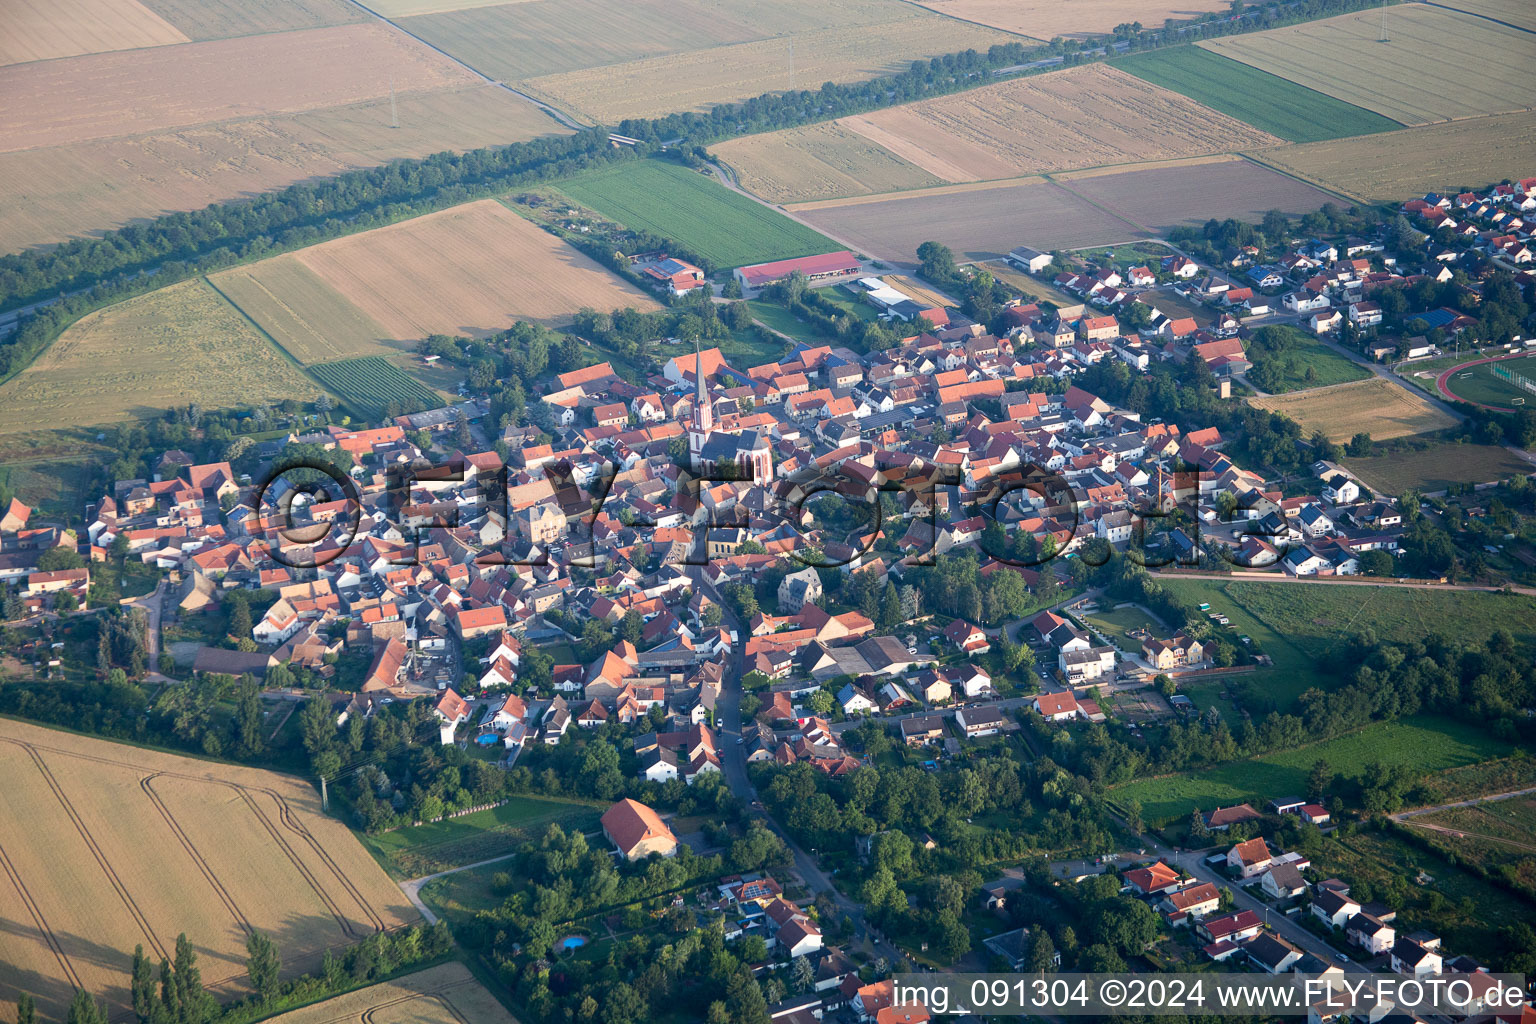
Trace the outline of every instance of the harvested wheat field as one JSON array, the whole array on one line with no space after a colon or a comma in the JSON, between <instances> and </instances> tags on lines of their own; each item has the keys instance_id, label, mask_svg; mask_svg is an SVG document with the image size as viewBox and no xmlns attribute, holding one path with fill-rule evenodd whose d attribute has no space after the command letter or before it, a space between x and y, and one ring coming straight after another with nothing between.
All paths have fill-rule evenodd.
<instances>
[{"instance_id":1,"label":"harvested wheat field","mask_svg":"<svg viewBox=\"0 0 1536 1024\"><path fill-rule=\"evenodd\" d=\"M930 239L948 245L963 260L998 259L1020 244L1046 250L1100 244L1142 237L1143 231L1127 221L1099 209L1056 184L1039 179L1025 179L1011 182L949 186L900 194L791 206L799 219L880 259L914 261L917 246Z\"/></svg>"},{"instance_id":2,"label":"harvested wheat field","mask_svg":"<svg viewBox=\"0 0 1536 1024\"><path fill-rule=\"evenodd\" d=\"M364 9L346 0L141 0L144 4L193 40L206 40L316 28L369 21L370 17Z\"/></svg>"},{"instance_id":3,"label":"harvested wheat field","mask_svg":"<svg viewBox=\"0 0 1536 1024\"><path fill-rule=\"evenodd\" d=\"M1527 0L1450 0L1443 6L1497 20L1530 31L1536 32L1536 8Z\"/></svg>"},{"instance_id":4,"label":"harvested wheat field","mask_svg":"<svg viewBox=\"0 0 1536 1024\"><path fill-rule=\"evenodd\" d=\"M1148 28L1161 27L1167 18L1184 19L1198 14L1227 9L1228 4L1219 0L1079 0L1068 4L1057 0L917 0L924 6L938 13L1043 40L1056 37L1079 38L1113 31L1118 24L1140 21Z\"/></svg>"},{"instance_id":5,"label":"harvested wheat field","mask_svg":"<svg viewBox=\"0 0 1536 1024\"><path fill-rule=\"evenodd\" d=\"M1337 199L1323 191L1244 159L1220 157L1139 169L1114 171L1107 169L1058 175L1057 180L1077 195L1142 227L1136 236L1161 235L1176 226L1202 224L1210 218L1259 221L1270 208L1290 213L1307 213Z\"/></svg>"},{"instance_id":6,"label":"harvested wheat field","mask_svg":"<svg viewBox=\"0 0 1536 1024\"><path fill-rule=\"evenodd\" d=\"M1520 179L1530 174L1536 149L1536 113L1526 112L1424 126L1393 132L1269 149L1254 154L1261 161L1367 202L1402 201L1432 191L1453 194L1509 179Z\"/></svg>"},{"instance_id":7,"label":"harvested wheat field","mask_svg":"<svg viewBox=\"0 0 1536 1024\"><path fill-rule=\"evenodd\" d=\"M177 210L188 210L399 158L419 158L446 150L461 151L568 132L533 105L501 88L485 85L402 95L396 100L400 127L392 130L388 97L275 118L255 118L160 133L0 154L0 253L53 242Z\"/></svg>"},{"instance_id":8,"label":"harvested wheat field","mask_svg":"<svg viewBox=\"0 0 1536 1024\"><path fill-rule=\"evenodd\" d=\"M109 51L161 46L189 41L187 36L137 0L8 0L0 6L0 65L4 65Z\"/></svg>"},{"instance_id":9,"label":"harvested wheat field","mask_svg":"<svg viewBox=\"0 0 1536 1024\"><path fill-rule=\"evenodd\" d=\"M832 121L806 127L737 138L713 146L711 153L730 167L742 187L767 201L778 203L797 202L900 191L943 184L940 178L904 160L887 149Z\"/></svg>"},{"instance_id":10,"label":"harvested wheat field","mask_svg":"<svg viewBox=\"0 0 1536 1024\"><path fill-rule=\"evenodd\" d=\"M1278 143L1278 139L1190 99L1103 64L1093 64L842 119L840 124L937 176L955 182L1001 178L1075 168L1207 155Z\"/></svg>"},{"instance_id":11,"label":"harvested wheat field","mask_svg":"<svg viewBox=\"0 0 1536 1024\"><path fill-rule=\"evenodd\" d=\"M1263 32L1201 42L1205 48L1409 125L1531 108L1531 46L1516 45L1510 30L1483 17L1413 3L1387 8L1386 23L1389 42L1379 42L1382 20L1378 11L1356 13Z\"/></svg>"},{"instance_id":12,"label":"harvested wheat field","mask_svg":"<svg viewBox=\"0 0 1536 1024\"><path fill-rule=\"evenodd\" d=\"M911 10L914 15L883 23L824 29L535 78L525 82L526 91L600 123L614 124L626 117L652 117L674 112L706 109L718 103L744 100L768 91L819 87L824 81L851 82L906 69L914 60L971 48L980 50L1015 39L997 31Z\"/></svg>"},{"instance_id":13,"label":"harvested wheat field","mask_svg":"<svg viewBox=\"0 0 1536 1024\"><path fill-rule=\"evenodd\" d=\"M487 199L301 250L295 257L397 340L416 340L432 333L483 335L504 329L520 318L550 325L565 323L583 306L606 310L628 306L651 311L659 304L561 240L515 214L496 201Z\"/></svg>"},{"instance_id":14,"label":"harvested wheat field","mask_svg":"<svg viewBox=\"0 0 1536 1024\"><path fill-rule=\"evenodd\" d=\"M173 951L177 934L185 932L198 949L204 983L224 994L238 994L245 986L244 945L250 929L262 930L278 941L289 973L314 969L325 949L349 945L368 934L414 923L418 915L343 825L321 813L317 793L296 778L254 769L204 762L6 720L0 721L0 820L28 825L0 832L0 927L8 939L0 962L0 1012L9 1015L20 989L39 998L40 1016L59 1020L75 987L85 987L120 1015L128 1006L128 972L134 947L141 943L152 960Z\"/></svg>"},{"instance_id":15,"label":"harvested wheat field","mask_svg":"<svg viewBox=\"0 0 1536 1024\"><path fill-rule=\"evenodd\" d=\"M0 69L0 92L9 102L0 108L0 149L11 151L177 128L231 118L270 115L336 106L389 95L391 75L397 92L470 85L479 81L463 68L390 27L375 22L160 48L150 65L136 52L103 53Z\"/></svg>"},{"instance_id":16,"label":"harvested wheat field","mask_svg":"<svg viewBox=\"0 0 1536 1024\"><path fill-rule=\"evenodd\" d=\"M139 296L85 316L69 328L24 371L0 386L0 433L25 431L46 423L58 427L96 425L155 415L174 406L196 403L208 408L244 407L259 401L310 400L320 390L205 281L197 279Z\"/></svg>"},{"instance_id":17,"label":"harvested wheat field","mask_svg":"<svg viewBox=\"0 0 1536 1024\"><path fill-rule=\"evenodd\" d=\"M953 304L953 300L910 277L891 274L882 278L887 284L921 303L925 303L931 306L943 306Z\"/></svg>"},{"instance_id":18,"label":"harvested wheat field","mask_svg":"<svg viewBox=\"0 0 1536 1024\"><path fill-rule=\"evenodd\" d=\"M1384 440L1445 429L1456 425L1457 421L1419 396L1398 385L1380 378L1365 380L1276 396L1249 398L1249 404L1255 407L1284 414L1299 423L1307 434L1320 430L1331 440L1343 443L1362 431L1376 440Z\"/></svg>"},{"instance_id":19,"label":"harvested wheat field","mask_svg":"<svg viewBox=\"0 0 1536 1024\"><path fill-rule=\"evenodd\" d=\"M370 0L369 8L381 16L391 19L423 15L443 13L494 6L502 6L537 2L537 0Z\"/></svg>"},{"instance_id":20,"label":"harvested wheat field","mask_svg":"<svg viewBox=\"0 0 1536 1024\"><path fill-rule=\"evenodd\" d=\"M209 283L295 359L305 365L369 355L391 355L405 350L408 346L388 338L386 332L306 267L292 253L210 276Z\"/></svg>"},{"instance_id":21,"label":"harvested wheat field","mask_svg":"<svg viewBox=\"0 0 1536 1024\"><path fill-rule=\"evenodd\" d=\"M515 1020L495 997L476 980L462 963L452 962L353 992L272 1018L271 1024L444 1024L450 1020L466 1024L516 1024Z\"/></svg>"}]
</instances>

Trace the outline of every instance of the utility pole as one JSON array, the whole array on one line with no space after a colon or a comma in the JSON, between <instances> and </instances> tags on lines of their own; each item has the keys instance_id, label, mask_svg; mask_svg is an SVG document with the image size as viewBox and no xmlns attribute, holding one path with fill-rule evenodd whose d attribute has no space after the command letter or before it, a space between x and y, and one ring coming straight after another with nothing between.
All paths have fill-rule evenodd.
<instances>
[{"instance_id":1,"label":"utility pole","mask_svg":"<svg viewBox=\"0 0 1536 1024\"><path fill-rule=\"evenodd\" d=\"M327 781L323 774L320 778L322 786L322 809L323 813L328 813L328 800Z\"/></svg>"},{"instance_id":2,"label":"utility pole","mask_svg":"<svg viewBox=\"0 0 1536 1024\"><path fill-rule=\"evenodd\" d=\"M398 129L399 125L397 111L396 96L392 73L390 79L391 126L394 129Z\"/></svg>"},{"instance_id":3,"label":"utility pole","mask_svg":"<svg viewBox=\"0 0 1536 1024\"><path fill-rule=\"evenodd\" d=\"M1386 43L1390 41L1387 32L1386 24L1387 6L1387 0L1383 0L1381 11L1381 24L1379 38L1379 42Z\"/></svg>"}]
</instances>

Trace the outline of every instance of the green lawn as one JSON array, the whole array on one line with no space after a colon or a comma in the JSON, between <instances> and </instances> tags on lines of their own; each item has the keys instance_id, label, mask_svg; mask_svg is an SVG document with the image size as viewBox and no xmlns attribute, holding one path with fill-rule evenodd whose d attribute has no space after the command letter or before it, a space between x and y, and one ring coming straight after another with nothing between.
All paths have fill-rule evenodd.
<instances>
[{"instance_id":1,"label":"green lawn","mask_svg":"<svg viewBox=\"0 0 1536 1024\"><path fill-rule=\"evenodd\" d=\"M729 364L744 371L750 367L776 361L787 354L791 346L784 339L755 327L749 327L744 329L733 331L725 338L718 341L718 345Z\"/></svg>"},{"instance_id":2,"label":"green lawn","mask_svg":"<svg viewBox=\"0 0 1536 1024\"><path fill-rule=\"evenodd\" d=\"M1399 721L1375 723L1361 730L1323 742L1223 765L1204 771L1170 777L1140 780L1112 789L1110 798L1120 805L1131 799L1140 800L1147 822L1167 824L1189 816L1194 809L1207 810L1246 801L1263 810L1263 803L1273 798L1304 793L1309 769L1318 759L1325 760L1334 771L1347 777L1357 777L1372 763L1407 767L1426 774L1506 755L1514 748L1482 729L1458 721L1417 716Z\"/></svg>"},{"instance_id":3,"label":"green lawn","mask_svg":"<svg viewBox=\"0 0 1536 1024\"><path fill-rule=\"evenodd\" d=\"M556 188L575 201L631 229L649 232L672 239L721 268L836 251L842 246L779 213L715 182L711 177L670 162L647 160L620 163L586 172L559 183Z\"/></svg>"},{"instance_id":4,"label":"green lawn","mask_svg":"<svg viewBox=\"0 0 1536 1024\"><path fill-rule=\"evenodd\" d=\"M1257 366L1261 361L1268 364L1277 375L1272 381L1250 375L1250 383L1274 394L1280 394L1367 379L1371 376L1370 371L1325 345L1310 334L1295 327L1279 326L1271 329L1287 332L1291 337L1290 345L1277 355L1262 355L1256 346L1249 354Z\"/></svg>"},{"instance_id":5,"label":"green lawn","mask_svg":"<svg viewBox=\"0 0 1536 1024\"><path fill-rule=\"evenodd\" d=\"M1140 651L1140 641L1126 637L1127 631L1135 629L1147 629L1155 636L1162 636L1163 630L1156 622L1135 606L1110 610L1103 610L1081 615L1083 621L1101 631L1112 643L1123 651Z\"/></svg>"},{"instance_id":6,"label":"green lawn","mask_svg":"<svg viewBox=\"0 0 1536 1024\"><path fill-rule=\"evenodd\" d=\"M361 837L394 877L417 877L512 852L521 844L539 836L553 822L565 829L595 830L601 810L595 805L547 798L518 797L501 806L441 822L405 828L375 836Z\"/></svg>"},{"instance_id":7,"label":"green lawn","mask_svg":"<svg viewBox=\"0 0 1536 1024\"><path fill-rule=\"evenodd\" d=\"M1111 62L1119 69L1182 94L1290 142L1310 142L1396 130L1402 126L1388 118L1199 47L1184 45L1131 55Z\"/></svg>"},{"instance_id":8,"label":"green lawn","mask_svg":"<svg viewBox=\"0 0 1536 1024\"><path fill-rule=\"evenodd\" d=\"M801 320L785 307L757 300L749 300L748 305L753 317L770 328L804 343L815 345L832 345L840 343L834 334L824 331L820 325Z\"/></svg>"},{"instance_id":9,"label":"green lawn","mask_svg":"<svg viewBox=\"0 0 1536 1024\"><path fill-rule=\"evenodd\" d=\"M1210 602L1211 612L1227 615L1232 628L1217 630L1224 640L1237 644L1239 635L1247 635L1273 660L1273 667L1261 668L1245 677L1245 681L1259 688L1282 709L1288 708L1299 694L1312 686L1326 687L1332 684L1332 678L1317 670L1313 654L1293 642L1296 635L1288 628L1273 628L1247 608L1244 601L1256 588L1269 587L1280 589L1309 586L1305 584L1257 583L1238 584L1212 580L1184 580L1163 578L1160 582L1171 592L1194 606Z\"/></svg>"},{"instance_id":10,"label":"green lawn","mask_svg":"<svg viewBox=\"0 0 1536 1024\"><path fill-rule=\"evenodd\" d=\"M1445 442L1420 450L1390 451L1380 455L1359 458L1347 457L1343 463L1374 491L1395 495L1411 490L1423 493L1435 493L1455 484L1490 482L1532 472L1533 466L1502 446Z\"/></svg>"}]
</instances>

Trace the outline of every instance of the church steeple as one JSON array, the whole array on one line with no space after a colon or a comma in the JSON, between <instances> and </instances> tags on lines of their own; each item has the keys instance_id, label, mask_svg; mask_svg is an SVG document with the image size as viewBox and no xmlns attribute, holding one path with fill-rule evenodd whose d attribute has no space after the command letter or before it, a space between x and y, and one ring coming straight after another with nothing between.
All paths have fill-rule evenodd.
<instances>
[{"instance_id":1,"label":"church steeple","mask_svg":"<svg viewBox=\"0 0 1536 1024\"><path fill-rule=\"evenodd\" d=\"M713 412L704 373L698 339L695 337L695 359L696 391L691 426L689 432L690 451L697 463L697 458L702 452L713 426Z\"/></svg>"}]
</instances>

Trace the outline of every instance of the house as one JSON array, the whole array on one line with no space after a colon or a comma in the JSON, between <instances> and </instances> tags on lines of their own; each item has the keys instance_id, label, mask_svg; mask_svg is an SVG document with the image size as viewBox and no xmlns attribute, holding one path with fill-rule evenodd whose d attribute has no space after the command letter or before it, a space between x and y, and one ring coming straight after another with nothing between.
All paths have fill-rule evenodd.
<instances>
[{"instance_id":1,"label":"house","mask_svg":"<svg viewBox=\"0 0 1536 1024\"><path fill-rule=\"evenodd\" d=\"M1342 928L1356 915L1361 912L1361 904L1332 889L1323 889L1314 899L1311 906L1311 911L1313 915L1333 928Z\"/></svg>"},{"instance_id":2,"label":"house","mask_svg":"<svg viewBox=\"0 0 1536 1024\"><path fill-rule=\"evenodd\" d=\"M1442 972L1442 956L1427 944L1410 938L1397 938L1391 948L1390 955L1391 969L1397 973L1418 976L1437 975ZM1438 940L1434 940L1434 944L1438 946Z\"/></svg>"},{"instance_id":3,"label":"house","mask_svg":"<svg viewBox=\"0 0 1536 1024\"><path fill-rule=\"evenodd\" d=\"M1336 309L1325 309L1311 314L1307 320L1308 328L1315 334L1325 334L1336 330L1343 321L1343 315Z\"/></svg>"},{"instance_id":4,"label":"house","mask_svg":"<svg viewBox=\"0 0 1536 1024\"><path fill-rule=\"evenodd\" d=\"M1077 686L1086 684L1114 673L1118 649L1108 645L1100 645L1072 651L1062 650L1058 656L1058 667L1071 685Z\"/></svg>"},{"instance_id":5,"label":"house","mask_svg":"<svg viewBox=\"0 0 1536 1024\"><path fill-rule=\"evenodd\" d=\"M1251 910L1244 910L1239 912L1202 920L1196 926L1197 932L1209 942L1217 942L1223 940L1237 943L1256 935L1262 930L1262 922L1258 914Z\"/></svg>"},{"instance_id":6,"label":"house","mask_svg":"<svg viewBox=\"0 0 1536 1024\"><path fill-rule=\"evenodd\" d=\"M1289 899L1300 895L1306 891L1307 886L1300 873L1293 864L1273 864L1261 877L1261 889L1277 899Z\"/></svg>"},{"instance_id":7,"label":"house","mask_svg":"<svg viewBox=\"0 0 1536 1024\"><path fill-rule=\"evenodd\" d=\"M1335 473L1326 479L1321 490L1321 496L1326 500L1335 505L1351 504L1359 500L1361 492L1359 484L1340 473Z\"/></svg>"},{"instance_id":8,"label":"house","mask_svg":"<svg viewBox=\"0 0 1536 1024\"><path fill-rule=\"evenodd\" d=\"M964 654L986 654L990 649L990 642L987 636L980 628L957 618L944 631L945 638Z\"/></svg>"},{"instance_id":9,"label":"house","mask_svg":"<svg viewBox=\"0 0 1536 1024\"><path fill-rule=\"evenodd\" d=\"M1149 637L1144 640L1142 646L1142 656L1155 668L1162 671L1199 664L1204 660L1204 647L1198 640L1181 632L1166 640Z\"/></svg>"},{"instance_id":10,"label":"house","mask_svg":"<svg viewBox=\"0 0 1536 1024\"><path fill-rule=\"evenodd\" d=\"M943 738L943 716L935 714L910 717L902 720L899 725L900 732L905 744L909 746L920 746L939 741Z\"/></svg>"},{"instance_id":11,"label":"house","mask_svg":"<svg viewBox=\"0 0 1536 1024\"><path fill-rule=\"evenodd\" d=\"M1214 831L1224 831L1233 824L1256 820L1261 817L1260 813L1246 803L1226 808L1219 807L1205 816L1205 822L1208 828Z\"/></svg>"},{"instance_id":12,"label":"house","mask_svg":"<svg viewBox=\"0 0 1536 1024\"><path fill-rule=\"evenodd\" d=\"M454 741L454 737L457 727L468 719L469 707L466 701L450 687L444 691L434 708L434 715L440 720L440 744L451 745Z\"/></svg>"},{"instance_id":13,"label":"house","mask_svg":"<svg viewBox=\"0 0 1536 1024\"><path fill-rule=\"evenodd\" d=\"M654 854L664 857L675 856L679 842L653 809L635 800L626 798L612 805L600 818L604 835L615 847L619 855L630 861L640 860Z\"/></svg>"},{"instance_id":14,"label":"house","mask_svg":"<svg viewBox=\"0 0 1536 1024\"><path fill-rule=\"evenodd\" d=\"M490 725L499 732L505 733L516 723L522 722L527 716L527 707L522 698L514 694L509 694L503 704L491 719Z\"/></svg>"},{"instance_id":15,"label":"house","mask_svg":"<svg viewBox=\"0 0 1536 1024\"><path fill-rule=\"evenodd\" d=\"M1237 872L1243 878L1249 878L1261 873L1270 865L1272 858L1266 842L1261 836L1238 844L1229 850L1226 859L1228 868Z\"/></svg>"},{"instance_id":16,"label":"house","mask_svg":"<svg viewBox=\"0 0 1536 1024\"><path fill-rule=\"evenodd\" d=\"M781 580L778 590L778 601L781 614L792 615L799 613L806 604L814 604L820 600L824 592L819 576L814 568L808 567L800 571L787 575Z\"/></svg>"},{"instance_id":17,"label":"house","mask_svg":"<svg viewBox=\"0 0 1536 1024\"><path fill-rule=\"evenodd\" d=\"M1050 693L1037 695L1032 703L1033 709L1048 721L1053 722L1071 720L1081 715L1081 709L1072 690L1056 693Z\"/></svg>"},{"instance_id":18,"label":"house","mask_svg":"<svg viewBox=\"0 0 1536 1024\"><path fill-rule=\"evenodd\" d=\"M980 708L960 708L955 713L955 719L969 739L995 735L1004 729L1005 721L1001 712L995 708L982 707Z\"/></svg>"},{"instance_id":19,"label":"house","mask_svg":"<svg viewBox=\"0 0 1536 1024\"><path fill-rule=\"evenodd\" d=\"M1346 938L1352 943L1359 946L1372 955L1378 955L1387 952L1395 947L1396 939L1395 929L1374 915L1363 913L1357 913L1350 918L1345 926Z\"/></svg>"},{"instance_id":20,"label":"house","mask_svg":"<svg viewBox=\"0 0 1536 1024\"><path fill-rule=\"evenodd\" d=\"M1158 907L1168 914L1170 922L1176 925L1183 925L1192 920L1196 921L1216 911L1220 904L1220 892L1214 884L1207 882L1185 889L1168 893Z\"/></svg>"},{"instance_id":21,"label":"house","mask_svg":"<svg viewBox=\"0 0 1536 1024\"><path fill-rule=\"evenodd\" d=\"M1303 955L1301 951L1285 940L1275 935L1264 933L1256 936L1244 947L1250 960L1272 976L1287 972Z\"/></svg>"},{"instance_id":22,"label":"house","mask_svg":"<svg viewBox=\"0 0 1536 1024\"><path fill-rule=\"evenodd\" d=\"M838 693L837 698L846 716L871 713L879 709L878 703L869 695L851 683L847 683Z\"/></svg>"},{"instance_id":23,"label":"house","mask_svg":"<svg viewBox=\"0 0 1536 1024\"><path fill-rule=\"evenodd\" d=\"M1151 865L1124 872L1123 879L1129 885L1140 895L1158 895L1177 890L1182 883L1183 873L1160 860Z\"/></svg>"}]
</instances>

